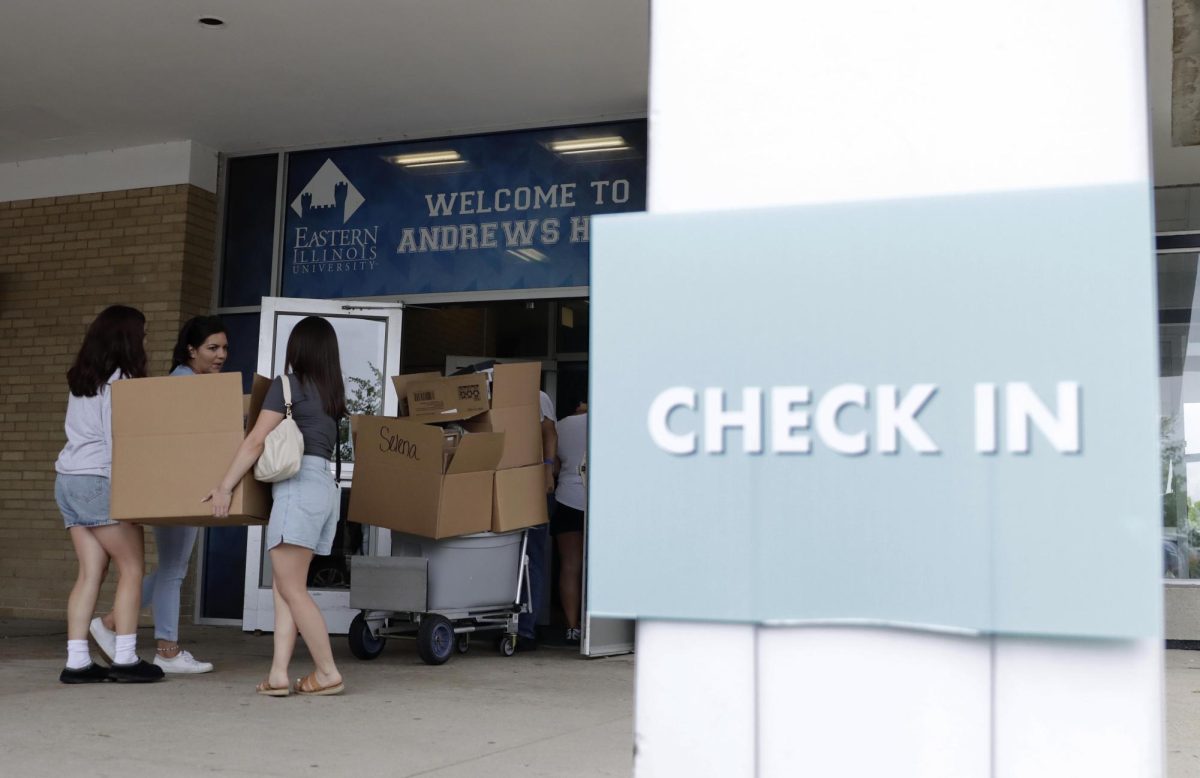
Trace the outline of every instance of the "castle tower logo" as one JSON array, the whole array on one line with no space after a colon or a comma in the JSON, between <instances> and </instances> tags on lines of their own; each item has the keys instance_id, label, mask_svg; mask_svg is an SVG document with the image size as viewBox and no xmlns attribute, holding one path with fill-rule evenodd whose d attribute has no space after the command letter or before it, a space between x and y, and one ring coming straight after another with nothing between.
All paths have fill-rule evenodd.
<instances>
[{"instance_id":1,"label":"castle tower logo","mask_svg":"<svg viewBox=\"0 0 1200 778\"><path fill-rule=\"evenodd\" d=\"M340 214L342 224L346 222L365 201L364 197L331 160L327 160L291 204L293 211L303 219L311 215L322 215L327 213Z\"/></svg>"}]
</instances>

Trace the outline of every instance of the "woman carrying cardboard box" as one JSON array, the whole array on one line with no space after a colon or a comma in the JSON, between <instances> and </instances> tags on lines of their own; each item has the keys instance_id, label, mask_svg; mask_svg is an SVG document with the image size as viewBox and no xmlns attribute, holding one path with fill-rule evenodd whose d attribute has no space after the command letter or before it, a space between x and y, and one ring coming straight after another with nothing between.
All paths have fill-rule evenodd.
<instances>
[{"instance_id":1,"label":"woman carrying cardboard box","mask_svg":"<svg viewBox=\"0 0 1200 778\"><path fill-rule=\"evenodd\" d=\"M146 376L145 317L139 310L120 305L107 307L91 324L67 377L70 391L65 421L67 441L56 462L55 497L67 527L79 564L78 576L68 599L68 659L59 681L70 684L106 681L145 682L160 680L164 671L136 655L136 625L140 608L143 567L143 535L141 525L115 522L109 516L112 441L111 430L111 384L118 380ZM119 575L113 606L115 633L111 667L106 669L92 661L87 641L88 627L110 560L116 563Z\"/></svg>"},{"instance_id":2,"label":"woman carrying cardboard box","mask_svg":"<svg viewBox=\"0 0 1200 778\"><path fill-rule=\"evenodd\" d=\"M338 420L347 414L337 338L331 324L320 317L307 317L297 324L289 338L286 351L286 367L292 372L274 379L256 423L237 450L222 480L204 500L212 500L214 517L228 516L233 489L261 456L267 435L286 418L282 380L288 380L292 399L291 414L304 439L304 455L300 469L293 477L272 484L273 505L265 535L272 567L275 622L273 661L267 678L255 688L260 695L286 696L293 690L302 695L334 695L344 691L343 679L334 662L325 619L307 589L307 575L313 554L330 554L340 507L339 491L328 467L338 441ZM316 666L314 671L289 686L288 669L298 633L303 637Z\"/></svg>"},{"instance_id":3,"label":"woman carrying cardboard box","mask_svg":"<svg viewBox=\"0 0 1200 778\"><path fill-rule=\"evenodd\" d=\"M181 588L198 533L197 527L169 525L152 527L159 559L157 569L143 580L142 602L152 604L157 645L153 663L168 673L194 674L211 672L214 668L211 663L196 660L189 651L183 650L178 642ZM181 329L172 356L170 376L220 373L228 356L228 338L224 323L216 316L196 316L187 321ZM103 653L111 658L115 645L115 616L111 612L102 618L93 619L88 629Z\"/></svg>"}]
</instances>

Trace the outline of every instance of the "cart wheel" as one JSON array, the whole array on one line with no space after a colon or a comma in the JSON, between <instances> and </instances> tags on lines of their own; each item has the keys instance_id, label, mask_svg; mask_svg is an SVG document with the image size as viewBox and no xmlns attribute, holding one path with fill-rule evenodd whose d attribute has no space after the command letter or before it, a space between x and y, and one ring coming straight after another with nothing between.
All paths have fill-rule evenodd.
<instances>
[{"instance_id":1,"label":"cart wheel","mask_svg":"<svg viewBox=\"0 0 1200 778\"><path fill-rule=\"evenodd\" d=\"M457 636L455 645L456 649L459 654L465 654L469 650L470 642L470 636L467 632Z\"/></svg>"},{"instance_id":2,"label":"cart wheel","mask_svg":"<svg viewBox=\"0 0 1200 778\"><path fill-rule=\"evenodd\" d=\"M418 630L417 642L418 654L425 663L432 665L439 665L445 663L450 657L455 644L455 634L450 620L440 615L433 614L424 616L421 620Z\"/></svg>"},{"instance_id":3,"label":"cart wheel","mask_svg":"<svg viewBox=\"0 0 1200 778\"><path fill-rule=\"evenodd\" d=\"M514 656L516 649L516 645L517 637L512 634L501 637L498 643L498 649L501 654L507 657Z\"/></svg>"},{"instance_id":4,"label":"cart wheel","mask_svg":"<svg viewBox=\"0 0 1200 778\"><path fill-rule=\"evenodd\" d=\"M374 636L362 612L356 615L352 621L347 635L350 649L355 657L362 660L369 660L377 658L381 653L386 642L385 638Z\"/></svg>"}]
</instances>

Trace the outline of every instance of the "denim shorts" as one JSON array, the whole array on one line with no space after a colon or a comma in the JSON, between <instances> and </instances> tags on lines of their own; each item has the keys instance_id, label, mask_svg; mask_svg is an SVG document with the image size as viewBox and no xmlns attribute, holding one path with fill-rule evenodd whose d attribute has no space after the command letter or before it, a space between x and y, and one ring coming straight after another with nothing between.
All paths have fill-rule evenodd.
<instances>
[{"instance_id":1,"label":"denim shorts","mask_svg":"<svg viewBox=\"0 0 1200 778\"><path fill-rule=\"evenodd\" d=\"M302 458L301 469L292 478L274 483L272 487L273 504L266 532L266 548L270 549L282 543L291 544L311 549L318 555L330 555L340 509L340 491L329 471L328 461L322 457L307 455Z\"/></svg>"},{"instance_id":2,"label":"denim shorts","mask_svg":"<svg viewBox=\"0 0 1200 778\"><path fill-rule=\"evenodd\" d=\"M110 488L110 479L104 476L94 475L72 475L58 473L55 482L55 498L64 520L64 526L68 529L73 526L96 527L117 524L109 516Z\"/></svg>"}]
</instances>

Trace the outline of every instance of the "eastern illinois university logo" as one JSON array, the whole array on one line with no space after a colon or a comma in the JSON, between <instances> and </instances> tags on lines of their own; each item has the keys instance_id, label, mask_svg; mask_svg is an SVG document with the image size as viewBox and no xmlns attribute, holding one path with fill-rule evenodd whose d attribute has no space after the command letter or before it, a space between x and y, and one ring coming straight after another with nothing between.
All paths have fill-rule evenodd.
<instances>
[{"instance_id":1,"label":"eastern illinois university logo","mask_svg":"<svg viewBox=\"0 0 1200 778\"><path fill-rule=\"evenodd\" d=\"M292 203L291 208L302 218L306 218L310 215L323 215L327 213L340 216L342 224L346 223L358 208L364 203L365 199L359 191L329 158L322 166Z\"/></svg>"},{"instance_id":2,"label":"eastern illinois university logo","mask_svg":"<svg viewBox=\"0 0 1200 778\"><path fill-rule=\"evenodd\" d=\"M293 228L291 247L291 269L294 274L364 271L375 270L377 258L377 241L379 226L353 227L346 224L365 201L364 196L329 158L324 163L291 204L291 208L300 218L300 224Z\"/></svg>"}]
</instances>

